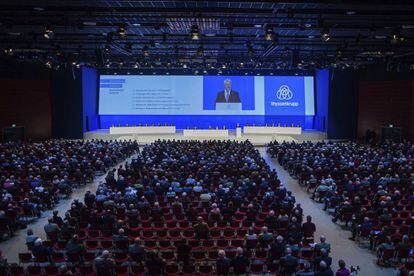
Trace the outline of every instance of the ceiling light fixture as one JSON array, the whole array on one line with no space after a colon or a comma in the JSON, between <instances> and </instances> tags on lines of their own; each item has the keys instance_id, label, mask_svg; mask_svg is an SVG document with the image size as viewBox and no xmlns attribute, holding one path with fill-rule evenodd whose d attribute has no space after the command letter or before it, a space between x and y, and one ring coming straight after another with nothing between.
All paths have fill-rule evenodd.
<instances>
[{"instance_id":1,"label":"ceiling light fixture","mask_svg":"<svg viewBox=\"0 0 414 276\"><path fill-rule=\"evenodd\" d=\"M126 36L127 32L126 27L122 26L120 26L117 31L118 35L122 36Z\"/></svg>"},{"instance_id":2,"label":"ceiling light fixture","mask_svg":"<svg viewBox=\"0 0 414 276\"><path fill-rule=\"evenodd\" d=\"M272 27L267 27L265 36L265 40L270 41L274 40L275 36L275 34Z\"/></svg>"},{"instance_id":3,"label":"ceiling light fixture","mask_svg":"<svg viewBox=\"0 0 414 276\"><path fill-rule=\"evenodd\" d=\"M199 40L200 38L200 33L198 25L194 24L196 25L192 25L191 29L191 33L190 33L192 41L193 40Z\"/></svg>"},{"instance_id":4,"label":"ceiling light fixture","mask_svg":"<svg viewBox=\"0 0 414 276\"><path fill-rule=\"evenodd\" d=\"M330 40L331 38L330 31L328 27L323 27L321 30L321 37L322 41L325 41L326 42Z\"/></svg>"},{"instance_id":5,"label":"ceiling light fixture","mask_svg":"<svg viewBox=\"0 0 414 276\"><path fill-rule=\"evenodd\" d=\"M149 53L149 48L146 44L142 49L142 52L144 56L149 56L150 52Z\"/></svg>"},{"instance_id":6,"label":"ceiling light fixture","mask_svg":"<svg viewBox=\"0 0 414 276\"><path fill-rule=\"evenodd\" d=\"M54 35L54 28L52 26L49 26L45 27L45 33L44 31L43 36L47 39L52 39Z\"/></svg>"},{"instance_id":7,"label":"ceiling light fixture","mask_svg":"<svg viewBox=\"0 0 414 276\"><path fill-rule=\"evenodd\" d=\"M405 38L401 33L399 29L397 29L392 32L391 41L392 44L397 44L401 43L405 41Z\"/></svg>"}]
</instances>

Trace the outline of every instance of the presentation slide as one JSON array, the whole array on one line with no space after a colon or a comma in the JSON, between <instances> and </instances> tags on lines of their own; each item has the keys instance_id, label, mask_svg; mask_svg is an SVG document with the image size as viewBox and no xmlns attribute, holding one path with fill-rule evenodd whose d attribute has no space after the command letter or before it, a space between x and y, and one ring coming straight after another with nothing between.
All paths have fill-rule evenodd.
<instances>
[{"instance_id":1,"label":"presentation slide","mask_svg":"<svg viewBox=\"0 0 414 276\"><path fill-rule=\"evenodd\" d=\"M314 115L314 81L312 76L170 76L157 76L101 75L99 89L99 115L106 115Z\"/></svg>"}]
</instances>

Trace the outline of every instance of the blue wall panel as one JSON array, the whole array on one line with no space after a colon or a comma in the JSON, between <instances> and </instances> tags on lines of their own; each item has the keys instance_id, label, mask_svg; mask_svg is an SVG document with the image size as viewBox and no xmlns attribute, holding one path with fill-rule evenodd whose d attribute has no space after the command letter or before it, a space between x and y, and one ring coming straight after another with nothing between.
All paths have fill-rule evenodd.
<instances>
[{"instance_id":1,"label":"blue wall panel","mask_svg":"<svg viewBox=\"0 0 414 276\"><path fill-rule=\"evenodd\" d=\"M315 77L315 95L316 99L315 103L316 105L315 114L315 118L314 128L320 131L327 132L328 120L328 110L329 88L329 72L328 68L323 70L316 70Z\"/></svg>"},{"instance_id":2,"label":"blue wall panel","mask_svg":"<svg viewBox=\"0 0 414 276\"><path fill-rule=\"evenodd\" d=\"M98 74L95 69L86 67L82 67L82 82L83 116L83 132L95 130L99 128L98 101Z\"/></svg>"}]
</instances>

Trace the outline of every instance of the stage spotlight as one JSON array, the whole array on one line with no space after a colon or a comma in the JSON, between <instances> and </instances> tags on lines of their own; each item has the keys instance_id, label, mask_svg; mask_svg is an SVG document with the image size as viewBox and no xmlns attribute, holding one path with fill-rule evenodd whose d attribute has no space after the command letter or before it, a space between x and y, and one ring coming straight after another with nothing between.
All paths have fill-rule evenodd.
<instances>
[{"instance_id":1,"label":"stage spotlight","mask_svg":"<svg viewBox=\"0 0 414 276\"><path fill-rule=\"evenodd\" d=\"M328 27L323 27L321 31L321 37L322 41L326 41L325 42L329 41L331 37L330 35L330 31Z\"/></svg>"},{"instance_id":2,"label":"stage spotlight","mask_svg":"<svg viewBox=\"0 0 414 276\"><path fill-rule=\"evenodd\" d=\"M52 39L54 35L54 28L52 26L49 26L45 27L45 33L44 31L43 36L47 39Z\"/></svg>"},{"instance_id":3,"label":"stage spotlight","mask_svg":"<svg viewBox=\"0 0 414 276\"><path fill-rule=\"evenodd\" d=\"M275 36L275 34L272 27L267 27L265 36L265 40L270 41L274 40Z\"/></svg>"},{"instance_id":4,"label":"stage spotlight","mask_svg":"<svg viewBox=\"0 0 414 276\"><path fill-rule=\"evenodd\" d=\"M50 61L46 61L45 66L50 69L51 67L52 69L52 62Z\"/></svg>"},{"instance_id":5,"label":"stage spotlight","mask_svg":"<svg viewBox=\"0 0 414 276\"><path fill-rule=\"evenodd\" d=\"M12 49L9 45L9 47L6 47L6 49L4 49L5 54L9 55L13 55L13 47Z\"/></svg>"},{"instance_id":6,"label":"stage spotlight","mask_svg":"<svg viewBox=\"0 0 414 276\"><path fill-rule=\"evenodd\" d=\"M401 33L399 29L397 29L393 31L391 38L391 43L393 44L397 44L401 43L405 41L405 38Z\"/></svg>"},{"instance_id":7,"label":"stage spotlight","mask_svg":"<svg viewBox=\"0 0 414 276\"><path fill-rule=\"evenodd\" d=\"M150 53L149 48L146 44L142 49L142 52L144 56L149 56Z\"/></svg>"},{"instance_id":8,"label":"stage spotlight","mask_svg":"<svg viewBox=\"0 0 414 276\"><path fill-rule=\"evenodd\" d=\"M107 53L110 51L110 46L109 45L105 45L104 51Z\"/></svg>"},{"instance_id":9,"label":"stage spotlight","mask_svg":"<svg viewBox=\"0 0 414 276\"><path fill-rule=\"evenodd\" d=\"M134 68L138 68L139 67L137 62L136 64L135 62L134 67Z\"/></svg>"},{"instance_id":10,"label":"stage spotlight","mask_svg":"<svg viewBox=\"0 0 414 276\"><path fill-rule=\"evenodd\" d=\"M125 36L127 32L126 27L124 26L120 26L119 28L118 26L117 32L119 36Z\"/></svg>"},{"instance_id":11,"label":"stage spotlight","mask_svg":"<svg viewBox=\"0 0 414 276\"><path fill-rule=\"evenodd\" d=\"M198 25L192 25L191 29L191 33L190 33L192 41L193 40L199 40L200 38L200 34Z\"/></svg>"}]
</instances>

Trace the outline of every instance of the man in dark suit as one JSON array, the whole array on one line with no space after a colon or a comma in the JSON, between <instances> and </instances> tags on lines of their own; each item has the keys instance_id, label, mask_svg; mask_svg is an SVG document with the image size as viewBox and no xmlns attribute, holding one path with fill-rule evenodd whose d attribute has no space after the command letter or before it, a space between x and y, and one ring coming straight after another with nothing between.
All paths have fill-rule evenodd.
<instances>
[{"instance_id":1,"label":"man in dark suit","mask_svg":"<svg viewBox=\"0 0 414 276\"><path fill-rule=\"evenodd\" d=\"M289 275L294 274L299 263L299 259L294 256L292 256L292 250L289 248L287 248L286 251L286 255L280 259L280 264L282 268L284 273Z\"/></svg>"},{"instance_id":2,"label":"man in dark suit","mask_svg":"<svg viewBox=\"0 0 414 276\"><path fill-rule=\"evenodd\" d=\"M224 82L224 90L219 92L217 95L216 99L216 103L240 103L241 101L239 95L237 91L232 90L232 83L230 79L226 79Z\"/></svg>"}]
</instances>

